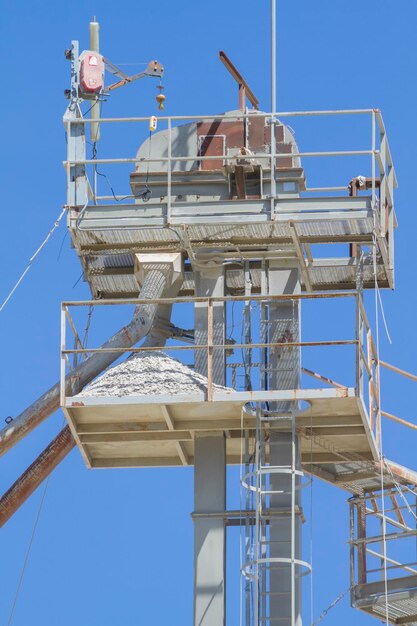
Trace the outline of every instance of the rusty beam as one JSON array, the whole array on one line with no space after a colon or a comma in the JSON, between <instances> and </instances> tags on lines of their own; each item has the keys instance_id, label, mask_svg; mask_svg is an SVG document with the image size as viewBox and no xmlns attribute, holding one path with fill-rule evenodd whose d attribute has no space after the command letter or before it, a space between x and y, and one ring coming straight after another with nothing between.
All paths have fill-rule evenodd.
<instances>
[{"instance_id":1,"label":"rusty beam","mask_svg":"<svg viewBox=\"0 0 417 626\"><path fill-rule=\"evenodd\" d=\"M395 511L398 520L403 526L407 526L403 516L396 497L396 493L395 489L392 489L391 492L390 499Z\"/></svg>"},{"instance_id":2,"label":"rusty beam","mask_svg":"<svg viewBox=\"0 0 417 626\"><path fill-rule=\"evenodd\" d=\"M380 366L402 375L412 380L417 381L417 375L411 373L407 371L392 365L384 361L380 361Z\"/></svg>"},{"instance_id":3,"label":"rusty beam","mask_svg":"<svg viewBox=\"0 0 417 626\"><path fill-rule=\"evenodd\" d=\"M393 474L394 478L399 482L404 481L417 487L417 473L394 462L387 459L384 459L382 462L384 470L387 469L389 474ZM381 460L374 463L380 471L381 464Z\"/></svg>"},{"instance_id":4,"label":"rusty beam","mask_svg":"<svg viewBox=\"0 0 417 626\"><path fill-rule=\"evenodd\" d=\"M238 84L239 88L239 105L240 109L244 110L244 98L246 97L252 105L254 109L259 109L259 102L247 83L240 73L228 57L223 51L219 51L219 58L231 75L235 80Z\"/></svg>"},{"instance_id":5,"label":"rusty beam","mask_svg":"<svg viewBox=\"0 0 417 626\"><path fill-rule=\"evenodd\" d=\"M358 539L366 541L366 502L359 502L357 508L357 535ZM366 563L366 545L363 543L358 545L358 584L366 584L367 580Z\"/></svg>"},{"instance_id":6,"label":"rusty beam","mask_svg":"<svg viewBox=\"0 0 417 626\"><path fill-rule=\"evenodd\" d=\"M25 471L6 492L0 499L0 527L4 525L10 518L50 474L75 446L75 442L67 425L29 467Z\"/></svg>"}]
</instances>

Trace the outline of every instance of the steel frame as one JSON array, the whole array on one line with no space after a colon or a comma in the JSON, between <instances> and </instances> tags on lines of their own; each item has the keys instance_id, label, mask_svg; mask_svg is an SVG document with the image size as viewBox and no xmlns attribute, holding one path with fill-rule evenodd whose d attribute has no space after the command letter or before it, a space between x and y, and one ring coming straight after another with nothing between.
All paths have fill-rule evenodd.
<instances>
[{"instance_id":1,"label":"steel frame","mask_svg":"<svg viewBox=\"0 0 417 626\"><path fill-rule=\"evenodd\" d=\"M306 374L326 384L330 388L310 389L301 387L300 389L264 391L255 389L236 392L233 397L245 402L275 399L295 399L345 397L352 394L361 399L366 412L366 422L376 446L379 439L378 434L380 429L381 413L378 399L379 393L378 359L361 294L357 292L327 293L319 294L302 294L271 296L258 296L254 295L214 297L161 298L149 301L161 305L165 304L198 303L205 304L207 308L207 344L197 345L140 346L130 348L128 352L135 353L149 352L162 350L180 355L183 351L206 351L208 387L206 402L223 401L230 396L227 392L214 391L213 380L213 349L230 349L231 345L227 343L213 345L213 317L212 312L214 303L255 302L262 304L308 300L315 301L325 299L344 299L356 301L356 327L355 336L351 338L314 341L298 341L286 340L281 342L259 341L234 343L232 348L251 352L255 349L261 349L298 347L302 349L310 347L354 346L356 355L355 371L356 386L353 390L347 385L336 383L327 377L307 369ZM123 354L125 350L121 348L80 347L81 342L70 312L71 307L91 307L137 305L145 302L140 299L125 299L127 300L75 301L64 301L61 306L61 405L66 406L72 399L66 395L65 388L66 376L71 373L72 366L68 358L72 355L80 355L84 358L89 355L106 351ZM67 347L67 329L75 336L76 347ZM148 402L161 401L160 396L156 400L149 396ZM254 362L252 368L262 364ZM363 380L368 382L365 390ZM366 329L366 340L364 334L363 329Z\"/></svg>"},{"instance_id":2,"label":"steel frame","mask_svg":"<svg viewBox=\"0 0 417 626\"><path fill-rule=\"evenodd\" d=\"M387 609L389 622L393 624L414 624L417 620L417 555L416 546L417 532L416 528L417 494L415 488L397 484L397 489L386 488L377 492L372 491L361 496L357 496L349 500L350 512L350 557L351 601L353 606L382 619ZM404 546L402 553L410 556L405 560L388 555L388 548L401 539ZM372 549L372 544L381 544L381 549ZM375 534L378 527L380 534Z\"/></svg>"},{"instance_id":3,"label":"steel frame","mask_svg":"<svg viewBox=\"0 0 417 626\"><path fill-rule=\"evenodd\" d=\"M69 223L76 246L82 248L77 232L78 228L85 230L134 230L140 227L175 230L179 238L180 248L185 250L182 228L187 224L237 224L241 227L245 224L287 222L294 223L288 234L288 242L293 244L303 269L303 276L307 291L312 289L309 268L315 265L314 259L305 260L301 244L325 242L325 238L311 239L297 232L295 224L309 220L351 220L353 225L367 219L371 221L368 235L359 237L355 234L333 235L327 241L358 241L372 246L374 234L386 273L388 285L393 288L394 249L393 232L396 225L393 197L397 182L383 120L380 111L375 109L358 110L281 112L277 113L241 112L235 116L219 115L160 117L160 121L167 125L168 135L167 157L146 158L144 163L167 162L166 185L166 197L159 202L147 205L146 218L140 210L142 205L121 203L105 204L112 197L91 191L86 168L90 165L144 162L138 157L87 159L82 139L84 128L92 120L82 118L77 111L67 112L65 120L68 138L68 154L64 164L67 172L68 190ZM280 119L334 115L365 115L371 118L372 139L370 148L366 150L312 151L297 151L290 155L292 159L306 158L370 156L372 174L371 195L360 197L328 197L324 196L344 188L333 185L307 188L310 197L288 199L277 193L275 187L275 177L271 178L271 195L257 200L242 200L227 202L173 202L175 175L173 161L188 161L190 156L172 156L172 128L181 121L222 120L244 120L258 115L271 120L271 127ZM288 158L288 154L278 154L271 140L270 152L250 155L273 171L280 159ZM100 118L97 123L149 123L148 117L130 117L126 118ZM228 162L236 158L228 154L217 156L198 156L199 161L223 159ZM83 207L82 226L79 222L79 211ZM277 180L284 173L276 169ZM379 201L376 194L377 185L380 193ZM291 178L291 171L287 170L286 176Z\"/></svg>"}]
</instances>

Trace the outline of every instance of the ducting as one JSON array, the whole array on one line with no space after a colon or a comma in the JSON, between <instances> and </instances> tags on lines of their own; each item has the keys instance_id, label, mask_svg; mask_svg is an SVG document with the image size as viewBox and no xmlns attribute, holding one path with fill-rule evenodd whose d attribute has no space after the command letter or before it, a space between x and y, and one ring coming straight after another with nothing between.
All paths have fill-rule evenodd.
<instances>
[{"instance_id":1,"label":"ducting","mask_svg":"<svg viewBox=\"0 0 417 626\"><path fill-rule=\"evenodd\" d=\"M76 382L76 391L78 392L117 359L121 354L120 349L128 350L147 335L152 328L158 309L158 305L155 300L164 296L175 296L181 285L182 270L181 265L181 258L179 254L166 255L159 261L156 255L140 255L141 286L140 295L141 300L150 300L149 304L140 304L136 308L131 322L110 338L102 347L106 351L97 352L92 355L71 372L66 379L66 393L73 393L74 382ZM60 407L60 383L58 382L17 417L13 421L0 431L0 456L6 452ZM107 351L112 348L117 348L116 352Z\"/></svg>"}]
</instances>

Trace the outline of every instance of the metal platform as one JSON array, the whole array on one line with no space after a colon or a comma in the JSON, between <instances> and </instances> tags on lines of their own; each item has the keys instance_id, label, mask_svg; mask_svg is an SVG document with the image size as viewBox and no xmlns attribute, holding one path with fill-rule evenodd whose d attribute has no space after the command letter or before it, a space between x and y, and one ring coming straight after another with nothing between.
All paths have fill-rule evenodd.
<instances>
[{"instance_id":1,"label":"metal platform","mask_svg":"<svg viewBox=\"0 0 417 626\"><path fill-rule=\"evenodd\" d=\"M203 392L190 396L158 396L90 397L85 395L66 398L63 408L84 458L90 467L113 467L122 465L128 467L186 465L193 463L194 438L200 433L226 431L228 435L226 446L228 464L237 464L241 462L242 431L254 428L255 419L249 408L245 410L245 406L250 402L297 399L311 403L311 410L301 412L297 419L303 441L302 446L303 461L309 472L327 472L328 465L333 469L339 461L353 459L366 463L376 458L375 443L369 429L364 408L352 389L343 390L325 389L304 389L299 391L239 392L214 392L212 402L205 399ZM275 421L273 429L288 429L288 418Z\"/></svg>"},{"instance_id":2,"label":"metal platform","mask_svg":"<svg viewBox=\"0 0 417 626\"><path fill-rule=\"evenodd\" d=\"M62 303L61 404L87 465L91 467L175 466L194 464L194 438L202 433L227 432L226 451L228 464L240 464L244 430L255 428L254 403L297 402L296 426L301 442L302 462L305 470L354 494L359 494L379 484L377 434L381 418L378 403L378 389L377 356L361 295L356 293L342 294L327 293L286 296L243 296L212 298L205 303L211 309L219 302L231 306L253 303L251 316L263 316L263 308L277 302L295 302L305 299L313 307L330 299L356 318L355 337L325 341L327 321L318 314L316 325L321 341L294 342L290 336L277 336L278 344L257 342L213 345L213 351L229 351L225 366L232 369L231 388L220 390L213 385L213 369L211 343L214 334L212 317L206 319L208 345L170 346L166 350L172 351L187 363L197 358L206 360L207 370L206 392L197 390L193 395L154 395L96 396L84 390L80 396L68 397L65 380L66 369L71 376L70 356L82 356L102 349L82 347L69 309L74 306L78 317L80 307L105 307L109 301L72 303ZM257 385L261 385L262 365L259 361L264 347L286 354L300 349L314 366L312 347L331 366L333 357L339 359L343 349L347 367L346 380L356 380L356 387L337 383L305 367L299 388L266 391L259 387L249 391L236 387L236 370L250 366ZM288 416L278 414L268 428L289 431ZM141 301L136 299L122 303L116 300L110 302L115 307L125 307ZM195 297L174 300L178 306L186 306L195 301ZM76 338L76 347L67 348L67 331ZM158 348L136 347L132 351L143 354ZM311 385L311 377L316 381L317 389ZM160 303L171 303L169 299L161 299ZM326 352L337 348L337 353Z\"/></svg>"},{"instance_id":3,"label":"metal platform","mask_svg":"<svg viewBox=\"0 0 417 626\"><path fill-rule=\"evenodd\" d=\"M390 624L401 625L417 626L417 575L411 575L393 579L387 580L388 596L388 601L386 605L385 592L385 585L384 581L356 586L353 591L352 596L352 606L359 609L372 616L384 622L388 607L388 618Z\"/></svg>"},{"instance_id":4,"label":"metal platform","mask_svg":"<svg viewBox=\"0 0 417 626\"><path fill-rule=\"evenodd\" d=\"M223 115L158 118L163 129L153 135L151 151L150 139L144 140L135 157L86 159L85 126L89 122L81 117L66 120L68 138L68 155L65 163L68 185L67 201L69 231L94 299L137 297L137 286L133 274L133 253L147 251L180 251L191 261L180 296L193 294L194 280L191 268L195 257L211 249L222 250L227 260L247 260L254 276L253 287L255 294L260 288L256 274L259 264L281 248L290 246L304 271L302 289L310 291L356 288L355 245L370 246L376 237L378 282L380 287L393 287L394 250L393 233L396 226L393 195L397 183L381 113L376 110L329 112L333 119L353 115L370 116L373 143L369 150L299 151L287 119L295 123L300 117L307 121L326 113L308 111L273 115L269 113L233 111ZM131 191L117 196L100 195L96 167L129 166L125 177L130 176ZM316 159L336 159L339 179L321 187L307 186L308 164ZM136 127L148 129L149 118L110 118L102 121L107 131L125 122ZM244 282L243 271L227 267L227 293L238 294ZM352 185L355 160L371 174L363 188ZM370 265L364 267L363 288L373 288L375 279ZM321 251L325 244L346 244L346 253L338 246L337 255ZM239 192L236 172L240 168L245 179L244 189ZM271 119L275 119L276 145L272 155ZM146 188L151 196L144 199L143 193ZM310 250L316 244L320 244L320 251Z\"/></svg>"},{"instance_id":5,"label":"metal platform","mask_svg":"<svg viewBox=\"0 0 417 626\"><path fill-rule=\"evenodd\" d=\"M415 472L406 469L409 484L397 480L396 475L388 471L395 488L391 488L387 479L381 489L381 482L374 490L370 490L365 494L350 499L350 519L351 605L382 621L396 625L402 624L417 625L417 559L416 546L417 532L416 527L417 497Z\"/></svg>"},{"instance_id":6,"label":"metal platform","mask_svg":"<svg viewBox=\"0 0 417 626\"><path fill-rule=\"evenodd\" d=\"M271 217L271 202L265 199L214 203L172 203L170 217L167 217L167 203L147 205L115 205L88 207L83 214L82 230L77 229L78 212L72 211L69 224L72 240L84 268L84 274L90 285L94 297L133 297L137 295L137 286L133 273L133 253L139 251L183 251L190 256L221 247L232 259L234 253L244 257L268 258L271 249L276 252L281 246L284 251L293 246L294 230L301 245L336 243L361 243L367 246L373 242L374 223L370 197L325 198L276 199ZM314 259L307 265L313 290L355 289L356 271L356 258L340 258ZM388 247L384 237L379 242L380 252L378 256L378 279L381 287L392 286L393 277L390 267ZM243 271L227 270L227 281L231 294L237 294L244 283ZM193 292L193 273L189 271L180 294L184 295ZM374 287L373 267L367 265L364 274L364 287ZM260 281L256 279L257 260L251 260L251 268L255 276L254 288L260 290Z\"/></svg>"},{"instance_id":7,"label":"metal platform","mask_svg":"<svg viewBox=\"0 0 417 626\"><path fill-rule=\"evenodd\" d=\"M81 261L94 298L100 299L117 298L133 298L137 296L137 282L134 275L134 257L133 253L115 250L111 253L96 251L91 252L86 248L79 252ZM356 259L347 259L315 259L309 269L310 280L314 291L341 289L355 289L357 270ZM244 293L245 285L245 275L241 268L230 264L225 271L227 290L231 295L238 295ZM252 293L259 294L261 290L261 261L252 261L250 265L250 274L252 285ZM183 284L180 291L180 296L189 296L194 294L194 276L189 265L186 265ZM372 262L364 265L364 288L373 288L375 281ZM381 287L389 287L387 276L383 265L378 264L378 282ZM302 290L306 290L305 283L302 281ZM152 231L144 231L149 236ZM268 255L268 250L261 254ZM228 254L233 257L233 252Z\"/></svg>"},{"instance_id":8,"label":"metal platform","mask_svg":"<svg viewBox=\"0 0 417 626\"><path fill-rule=\"evenodd\" d=\"M96 397L85 395L65 398L63 409L75 439L87 466L91 468L185 466L194 464L194 440L200 434L227 432L226 451L228 464L241 464L245 430L255 431L255 416L248 403L294 399L309 403L310 407L299 412L296 418L297 431L301 439L302 464L305 471L353 494L360 494L380 487L380 474L376 444L363 401L355 395L355 389L303 389L298 391L240 392L213 392L213 400L208 402L204 392L183 396L108 396ZM288 430L288 419L282 418L268 424L270 430ZM396 480L404 482L403 475L394 468ZM388 476L385 484L392 485Z\"/></svg>"}]
</instances>

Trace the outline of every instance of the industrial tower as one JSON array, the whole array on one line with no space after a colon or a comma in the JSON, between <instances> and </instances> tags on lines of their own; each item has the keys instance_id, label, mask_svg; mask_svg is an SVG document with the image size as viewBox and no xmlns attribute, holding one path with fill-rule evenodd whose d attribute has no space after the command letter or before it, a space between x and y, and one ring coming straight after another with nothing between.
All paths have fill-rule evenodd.
<instances>
[{"instance_id":1,"label":"industrial tower","mask_svg":"<svg viewBox=\"0 0 417 626\"><path fill-rule=\"evenodd\" d=\"M274 94L271 112L264 112L243 77L223 52L219 56L239 86L238 110L202 117L101 118L100 104L104 94L144 76L163 78L163 66L153 60L142 75L128 76L99 53L97 22L91 24L90 49L81 53L75 40L66 55L71 65L71 85L64 121L69 148L66 161L68 228L93 296L91 301L62 303L61 381L0 432L0 447L4 453L60 405L69 424L0 501L2 523L76 444L89 468L194 466L194 626L217 626L228 623L225 615L226 573L225 545L228 528L239 525L245 537L241 575L245 592L244 617L246 626L302 625L302 580L312 569L302 544L303 491L312 475L347 491L351 497L351 605L393 624L417 624L417 558L392 557L387 549L401 539L415 543L417 474L382 457L380 447L381 419L379 371L383 364L364 303L363 291L394 286L395 174L380 110L277 113ZM368 150L301 152L288 121L330 116L366 116L373 141ZM75 324L80 309L133 307L133 319L101 346L85 345ZM321 157L367 157L366 175L348 171L345 186L307 187L305 160ZM126 157L98 156L99 135L133 124L144 139L136 154ZM100 168L130 168L130 195L124 198L100 193ZM226 510L226 465L241 465L242 508L236 511ZM339 318L346 335L325 337L330 316ZM301 321L302 307L310 331L318 335L304 339ZM120 79L108 87L104 83L104 68ZM164 107L161 84L157 102ZM80 110L87 101L90 118ZM88 135L94 148L89 158ZM320 253L327 247L337 253Z\"/></svg>"}]
</instances>

